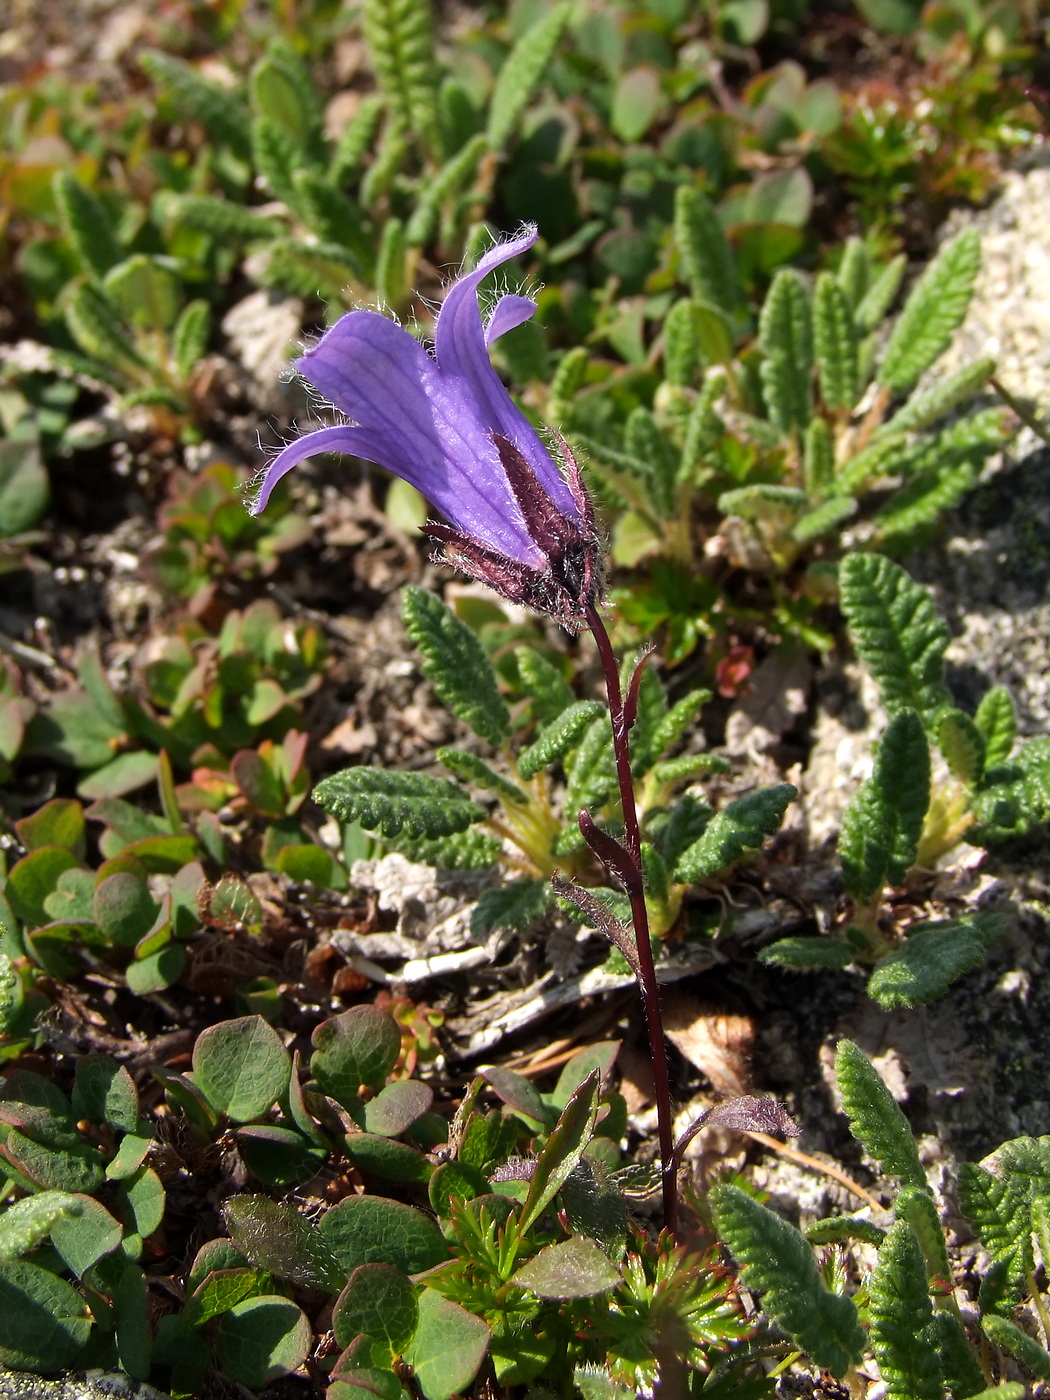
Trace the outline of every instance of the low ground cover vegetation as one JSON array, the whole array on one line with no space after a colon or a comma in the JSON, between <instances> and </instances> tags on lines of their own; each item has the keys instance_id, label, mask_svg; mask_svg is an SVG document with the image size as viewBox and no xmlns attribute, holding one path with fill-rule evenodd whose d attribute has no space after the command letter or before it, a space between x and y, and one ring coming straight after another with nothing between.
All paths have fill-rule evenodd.
<instances>
[{"instance_id":1,"label":"low ground cover vegetation","mask_svg":"<svg viewBox=\"0 0 1050 1400\"><path fill-rule=\"evenodd\" d=\"M1043 857L1050 812L1050 737L1022 730L1010 692L987 682L973 705L952 685L949 624L908 565L1039 413L999 392L993 358L942 368L981 271L981 239L965 221L941 237L943 218L989 196L1005 164L1042 142L1043 18L1036 6L901 0L432 4L171 2L150 13L113 5L103 27L19 16L0 91L4 319L0 387L0 1373L106 1369L182 1398L265 1392L340 1400L822 1394L879 1385L892 1400L1014 1400L1049 1379L1050 1138L1015 1135L979 1164L931 1148L862 1048L840 1034L828 1065L851 1145L832 1216L760 1190L749 1174L747 1144L807 1161L813 1096L802 1078L775 1100L726 1051L689 1061L672 999L718 995L715 965L769 979L817 1023L844 985L875 1009L919 1018L985 965L1020 917L1007 877L988 900L963 874ZM784 676L846 658L872 701L869 753L829 841L810 840L803 789L814 708L807 680L782 744L759 755L729 743L735 709L768 665Z\"/></svg>"}]
</instances>

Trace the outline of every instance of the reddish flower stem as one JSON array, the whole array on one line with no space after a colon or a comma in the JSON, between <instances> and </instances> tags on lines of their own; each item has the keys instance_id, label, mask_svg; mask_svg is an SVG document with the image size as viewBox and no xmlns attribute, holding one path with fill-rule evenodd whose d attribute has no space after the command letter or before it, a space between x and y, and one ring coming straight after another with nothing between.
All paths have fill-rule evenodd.
<instances>
[{"instance_id":1,"label":"reddish flower stem","mask_svg":"<svg viewBox=\"0 0 1050 1400\"><path fill-rule=\"evenodd\" d=\"M677 1232L677 1167L673 1151L673 1130L668 1065L664 1039L661 1008L644 894L640 830L634 793L629 734L619 673L608 632L595 606L591 603L586 610L587 623L596 643L604 675L611 716L614 753L624 821L625 847L630 859L630 869L621 874L630 901L640 972L638 980L644 1007L651 1052L658 1121L664 1225L674 1236Z\"/></svg>"}]
</instances>

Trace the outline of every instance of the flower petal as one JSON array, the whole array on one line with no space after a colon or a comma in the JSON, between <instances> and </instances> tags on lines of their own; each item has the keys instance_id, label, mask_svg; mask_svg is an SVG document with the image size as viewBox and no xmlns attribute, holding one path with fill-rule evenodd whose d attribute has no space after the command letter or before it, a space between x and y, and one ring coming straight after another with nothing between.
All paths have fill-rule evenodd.
<instances>
[{"instance_id":1,"label":"flower petal","mask_svg":"<svg viewBox=\"0 0 1050 1400\"><path fill-rule=\"evenodd\" d=\"M484 336L486 346L490 347L497 339L530 319L537 309L536 303L529 298L513 294L509 294L500 298L493 309L485 326Z\"/></svg>"},{"instance_id":2,"label":"flower petal","mask_svg":"<svg viewBox=\"0 0 1050 1400\"><path fill-rule=\"evenodd\" d=\"M462 380L486 419L489 431L503 435L518 448L555 504L568 518L580 521L580 511L560 471L530 423L514 403L490 362L477 294L478 285L490 271L534 245L537 237L536 226L527 226L518 237L493 248L481 258L474 269L457 280L447 294L439 314L435 330L437 362L442 376ZM499 334L511 328L514 306L513 302L504 314L509 322L495 333Z\"/></svg>"},{"instance_id":3,"label":"flower petal","mask_svg":"<svg viewBox=\"0 0 1050 1400\"><path fill-rule=\"evenodd\" d=\"M305 434L282 449L263 471L255 494L248 505L251 515L259 515L266 506L277 483L301 461L325 452L340 452L351 453L355 450L348 444L353 430L342 425L318 430Z\"/></svg>"},{"instance_id":4,"label":"flower petal","mask_svg":"<svg viewBox=\"0 0 1050 1400\"><path fill-rule=\"evenodd\" d=\"M403 329L377 313L361 311L345 315L295 366L332 403L360 426L344 429L346 445L339 448L379 464L412 483L456 526L521 562L535 563L537 552L505 476L490 430L469 394L469 386L441 374L433 358Z\"/></svg>"}]
</instances>

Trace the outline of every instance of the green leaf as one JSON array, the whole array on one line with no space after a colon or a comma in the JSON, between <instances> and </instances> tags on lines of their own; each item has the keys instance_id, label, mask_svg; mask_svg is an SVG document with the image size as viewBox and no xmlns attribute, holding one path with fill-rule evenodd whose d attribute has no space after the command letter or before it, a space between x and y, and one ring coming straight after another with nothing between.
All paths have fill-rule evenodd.
<instances>
[{"instance_id":1,"label":"green leaf","mask_svg":"<svg viewBox=\"0 0 1050 1400\"><path fill-rule=\"evenodd\" d=\"M166 1193L159 1178L152 1168L142 1166L120 1182L118 1199L121 1213L129 1230L146 1239L159 1229L163 1220L166 1203Z\"/></svg>"},{"instance_id":2,"label":"green leaf","mask_svg":"<svg viewBox=\"0 0 1050 1400\"><path fill-rule=\"evenodd\" d=\"M0 1215L0 1261L13 1260L30 1252L47 1237L58 1222L66 1218L79 1216L82 1209L81 1199L78 1195L54 1191L44 1191L9 1204Z\"/></svg>"},{"instance_id":3,"label":"green leaf","mask_svg":"<svg viewBox=\"0 0 1050 1400\"><path fill-rule=\"evenodd\" d=\"M708 822L701 837L685 850L675 866L673 878L680 883L695 883L714 876L750 851L761 848L766 838L778 830L787 806L797 795L797 789L790 784L775 784L734 800Z\"/></svg>"},{"instance_id":4,"label":"green leaf","mask_svg":"<svg viewBox=\"0 0 1050 1400\"><path fill-rule=\"evenodd\" d=\"M906 1185L900 1189L894 1202L894 1218L908 1223L921 1249L930 1290L942 1294L952 1287L952 1274L943 1227L938 1212L937 1205L929 1191L914 1186Z\"/></svg>"},{"instance_id":5,"label":"green leaf","mask_svg":"<svg viewBox=\"0 0 1050 1400\"><path fill-rule=\"evenodd\" d=\"M424 1288L419 1300L419 1318L416 1330L404 1357L413 1368L414 1378L427 1400L447 1400L466 1389L474 1379L486 1353L491 1333L486 1323L454 1302L443 1297L432 1289Z\"/></svg>"},{"instance_id":6,"label":"green leaf","mask_svg":"<svg viewBox=\"0 0 1050 1400\"><path fill-rule=\"evenodd\" d=\"M290 1057L277 1033L261 1016L255 1015L219 1023L204 1029L195 1042L192 1059L194 1080L216 1112L225 1114L235 1122L247 1122L262 1115L285 1095L291 1071Z\"/></svg>"},{"instance_id":7,"label":"green leaf","mask_svg":"<svg viewBox=\"0 0 1050 1400\"><path fill-rule=\"evenodd\" d=\"M1009 693L1004 687L994 687L983 696L973 720L985 741L985 769L991 769L1006 763L1012 754L1017 732L1017 719L1015 706Z\"/></svg>"},{"instance_id":8,"label":"green leaf","mask_svg":"<svg viewBox=\"0 0 1050 1400\"><path fill-rule=\"evenodd\" d=\"M404 1273L384 1263L370 1263L355 1269L333 1309L332 1325L337 1345L345 1349L358 1335L365 1334L388 1345L393 1357L402 1356L417 1327L419 1310L413 1285Z\"/></svg>"},{"instance_id":9,"label":"green leaf","mask_svg":"<svg viewBox=\"0 0 1050 1400\"><path fill-rule=\"evenodd\" d=\"M37 443L33 440L22 441L3 439L0 443L0 539L15 536L34 527L47 508L50 498L49 477Z\"/></svg>"},{"instance_id":10,"label":"green leaf","mask_svg":"<svg viewBox=\"0 0 1050 1400\"><path fill-rule=\"evenodd\" d=\"M268 241L280 237L285 231L285 224L275 218L263 215L234 201L203 194L187 194L180 197L173 207L175 216L179 224L223 240Z\"/></svg>"},{"instance_id":11,"label":"green leaf","mask_svg":"<svg viewBox=\"0 0 1050 1400\"><path fill-rule=\"evenodd\" d=\"M848 495L832 495L798 517L791 530L791 536L797 543L807 543L830 533L856 514L858 507L857 499Z\"/></svg>"},{"instance_id":12,"label":"green leaf","mask_svg":"<svg viewBox=\"0 0 1050 1400\"><path fill-rule=\"evenodd\" d=\"M537 1158L519 1223L520 1234L526 1234L553 1199L582 1156L594 1130L601 1086L599 1073L595 1071L585 1079L570 1098Z\"/></svg>"},{"instance_id":13,"label":"green leaf","mask_svg":"<svg viewBox=\"0 0 1050 1400\"><path fill-rule=\"evenodd\" d=\"M733 254L716 210L709 200L697 189L683 184L676 190L674 234L681 269L692 296L697 301L709 303L731 314L740 306L741 296Z\"/></svg>"},{"instance_id":14,"label":"green leaf","mask_svg":"<svg viewBox=\"0 0 1050 1400\"><path fill-rule=\"evenodd\" d=\"M837 1045L835 1073L844 1111L849 1119L851 1133L870 1155L880 1162L884 1172L899 1176L904 1184L928 1190L926 1178L908 1122L883 1080L871 1063L853 1042L843 1038Z\"/></svg>"},{"instance_id":15,"label":"green leaf","mask_svg":"<svg viewBox=\"0 0 1050 1400\"><path fill-rule=\"evenodd\" d=\"M367 1132L389 1137L397 1137L407 1130L419 1117L430 1109L433 1099L433 1089L417 1080L398 1080L388 1085L365 1104L363 1112L363 1126Z\"/></svg>"},{"instance_id":16,"label":"green leaf","mask_svg":"<svg viewBox=\"0 0 1050 1400\"><path fill-rule=\"evenodd\" d=\"M979 781L984 772L986 747L984 735L974 720L960 710L951 707L940 714L936 724L936 741L952 774L968 786L973 786Z\"/></svg>"},{"instance_id":17,"label":"green leaf","mask_svg":"<svg viewBox=\"0 0 1050 1400\"><path fill-rule=\"evenodd\" d=\"M1025 1193L1016 1182L995 1175L976 1164L962 1163L959 1168L958 1182L960 1202L964 1213L992 1258L997 1284L994 1302L985 1296L985 1285L993 1280L993 1270L989 1271L982 1285L981 1309L1010 1315L1027 1291L1027 1280L1033 1268L1030 1207Z\"/></svg>"},{"instance_id":18,"label":"green leaf","mask_svg":"<svg viewBox=\"0 0 1050 1400\"><path fill-rule=\"evenodd\" d=\"M917 710L928 726L949 698L943 683L944 655L951 637L946 622L937 614L928 590L915 583L901 567L879 554L847 554L839 566L841 601L853 643L879 687L883 704L891 715L906 707Z\"/></svg>"},{"instance_id":19,"label":"green leaf","mask_svg":"<svg viewBox=\"0 0 1050 1400\"><path fill-rule=\"evenodd\" d=\"M252 156L259 178L273 196L291 210L296 207L296 194L294 174L299 165L299 149L295 140L284 127L263 116L256 116L251 125Z\"/></svg>"},{"instance_id":20,"label":"green leaf","mask_svg":"<svg viewBox=\"0 0 1050 1400\"><path fill-rule=\"evenodd\" d=\"M1006 1318L992 1314L982 1318L981 1326L984 1333L994 1344L1009 1352L1040 1380L1050 1382L1050 1353L1012 1321Z\"/></svg>"},{"instance_id":21,"label":"green leaf","mask_svg":"<svg viewBox=\"0 0 1050 1400\"><path fill-rule=\"evenodd\" d=\"M809 293L799 274L791 269L781 269L775 275L762 308L759 325L759 344L764 356L760 369L763 391L770 418L783 433L805 427L811 417L811 396L810 381L813 362L813 328Z\"/></svg>"},{"instance_id":22,"label":"green leaf","mask_svg":"<svg viewBox=\"0 0 1050 1400\"><path fill-rule=\"evenodd\" d=\"M830 426L825 418L816 415L810 422L806 431L804 446L804 488L810 500L817 500L833 488L835 473L835 445Z\"/></svg>"},{"instance_id":23,"label":"green leaf","mask_svg":"<svg viewBox=\"0 0 1050 1400\"><path fill-rule=\"evenodd\" d=\"M872 776L861 786L844 813L838 845L847 890L858 900L871 900L880 892L885 881L899 887L916 858L924 820L930 799L930 761L929 748L919 715L912 709L900 709L894 714L879 744Z\"/></svg>"},{"instance_id":24,"label":"green leaf","mask_svg":"<svg viewBox=\"0 0 1050 1400\"><path fill-rule=\"evenodd\" d=\"M941 1400L943 1390L938 1353L924 1330L932 1319L932 1312L922 1254L914 1232L905 1220L896 1220L879 1250L879 1258L868 1285L871 1344L890 1400Z\"/></svg>"},{"instance_id":25,"label":"green leaf","mask_svg":"<svg viewBox=\"0 0 1050 1400\"><path fill-rule=\"evenodd\" d=\"M76 1197L81 1211L75 1216L66 1216L56 1221L51 1232L52 1243L67 1267L79 1277L106 1255L112 1253L120 1243L124 1232L120 1223L97 1201L90 1196L81 1194Z\"/></svg>"},{"instance_id":26,"label":"green leaf","mask_svg":"<svg viewBox=\"0 0 1050 1400\"><path fill-rule=\"evenodd\" d=\"M166 332L173 326L178 315L182 297L181 283L174 269L162 258L141 254L137 254L113 266L106 275L103 284L106 295L112 300L127 323L150 332Z\"/></svg>"},{"instance_id":27,"label":"green leaf","mask_svg":"<svg viewBox=\"0 0 1050 1400\"><path fill-rule=\"evenodd\" d=\"M338 187L347 187L358 173L363 162L374 148L374 143L383 111L383 101L377 94L369 94L363 98L350 120L339 134L332 152L329 173L332 183Z\"/></svg>"},{"instance_id":28,"label":"green leaf","mask_svg":"<svg viewBox=\"0 0 1050 1400\"><path fill-rule=\"evenodd\" d=\"M105 1124L122 1133L136 1133L139 1121L139 1104L137 1091L130 1073L109 1055L92 1054L77 1059L72 1104L75 1115L96 1124Z\"/></svg>"},{"instance_id":29,"label":"green leaf","mask_svg":"<svg viewBox=\"0 0 1050 1400\"><path fill-rule=\"evenodd\" d=\"M246 110L238 96L222 85L204 78L189 63L158 50L147 49L139 54L138 63L169 97L181 120L199 121L216 144L228 146L240 160L247 161L250 155L249 123Z\"/></svg>"},{"instance_id":30,"label":"green leaf","mask_svg":"<svg viewBox=\"0 0 1050 1400\"><path fill-rule=\"evenodd\" d=\"M823 271L816 279L813 306L813 338L823 402L834 411L850 410L857 401L860 387L859 376L858 339L848 299L833 274Z\"/></svg>"},{"instance_id":31,"label":"green leaf","mask_svg":"<svg viewBox=\"0 0 1050 1400\"><path fill-rule=\"evenodd\" d=\"M915 432L930 426L962 403L970 399L984 386L995 370L995 360L986 358L967 365L925 390L915 392L895 415L887 421L881 431L889 433Z\"/></svg>"},{"instance_id":32,"label":"green leaf","mask_svg":"<svg viewBox=\"0 0 1050 1400\"><path fill-rule=\"evenodd\" d=\"M897 295L907 266L907 256L901 253L881 270L856 307L855 321L859 331L866 334L872 332L880 325Z\"/></svg>"},{"instance_id":33,"label":"green leaf","mask_svg":"<svg viewBox=\"0 0 1050 1400\"><path fill-rule=\"evenodd\" d=\"M638 66L621 74L615 86L609 125L616 136L629 145L638 142L645 136L663 106L663 95L658 73L648 66Z\"/></svg>"},{"instance_id":34,"label":"green leaf","mask_svg":"<svg viewBox=\"0 0 1050 1400\"><path fill-rule=\"evenodd\" d=\"M249 1296L256 1296L261 1292L260 1281L271 1277L267 1273L239 1267L224 1270L212 1269L196 1287L187 1301L183 1313L183 1318L187 1326L198 1328L215 1317L220 1315Z\"/></svg>"},{"instance_id":35,"label":"green leaf","mask_svg":"<svg viewBox=\"0 0 1050 1400\"><path fill-rule=\"evenodd\" d=\"M544 768L563 758L570 750L576 747L593 719L604 712L605 707L599 701L580 701L572 704L542 730L535 741L521 752L518 761L518 771L523 779L529 780Z\"/></svg>"},{"instance_id":36,"label":"green leaf","mask_svg":"<svg viewBox=\"0 0 1050 1400\"><path fill-rule=\"evenodd\" d=\"M323 1091L348 1106L355 1105L362 1088L377 1091L383 1087L396 1062L401 1050L401 1033L392 1016L374 1006L360 1005L330 1018L316 1027L311 1038L314 1050L309 1067Z\"/></svg>"},{"instance_id":37,"label":"green leaf","mask_svg":"<svg viewBox=\"0 0 1050 1400\"><path fill-rule=\"evenodd\" d=\"M487 137L489 149L501 153L507 145L528 105L535 89L555 52L572 11L569 4L556 4L545 12L517 41L501 67L489 106Z\"/></svg>"},{"instance_id":38,"label":"green leaf","mask_svg":"<svg viewBox=\"0 0 1050 1400\"><path fill-rule=\"evenodd\" d=\"M419 773L355 767L333 775L319 783L313 792L314 801L343 822L358 822L366 830L376 830L393 839L403 831L411 838L436 839L464 831L485 814L456 783Z\"/></svg>"},{"instance_id":39,"label":"green leaf","mask_svg":"<svg viewBox=\"0 0 1050 1400\"><path fill-rule=\"evenodd\" d=\"M122 374L133 377L150 367L132 340L126 327L113 304L97 286L84 281L78 285L72 284L62 299L62 310L69 330L80 349L89 355L109 364Z\"/></svg>"},{"instance_id":40,"label":"green leaf","mask_svg":"<svg viewBox=\"0 0 1050 1400\"><path fill-rule=\"evenodd\" d=\"M525 930L542 919L547 911L550 896L548 882L528 877L522 877L482 892L471 915L471 936L479 941L498 928Z\"/></svg>"},{"instance_id":41,"label":"green leaf","mask_svg":"<svg viewBox=\"0 0 1050 1400\"><path fill-rule=\"evenodd\" d=\"M547 1125L552 1119L538 1090L531 1080L501 1066L487 1066L481 1068L480 1073L504 1103L526 1119L541 1126Z\"/></svg>"},{"instance_id":42,"label":"green leaf","mask_svg":"<svg viewBox=\"0 0 1050 1400\"><path fill-rule=\"evenodd\" d=\"M77 857L66 846L48 845L32 851L13 866L6 881L5 892L13 913L30 929L51 921L44 902L57 888L60 877L67 871L79 867Z\"/></svg>"},{"instance_id":43,"label":"green leaf","mask_svg":"<svg viewBox=\"0 0 1050 1400\"><path fill-rule=\"evenodd\" d=\"M475 633L455 616L437 596L426 590L410 587L405 590L403 613L408 634L423 656L423 670L441 700L480 736L497 747L509 733L510 725L508 710L499 692L495 673Z\"/></svg>"},{"instance_id":44,"label":"green leaf","mask_svg":"<svg viewBox=\"0 0 1050 1400\"><path fill-rule=\"evenodd\" d=\"M286 1298L274 1295L261 1295L237 1304L221 1317L215 1339L215 1354L218 1365L227 1376L242 1385L255 1389L297 1370L309 1354L313 1338L312 1328L298 1305Z\"/></svg>"},{"instance_id":45,"label":"green leaf","mask_svg":"<svg viewBox=\"0 0 1050 1400\"><path fill-rule=\"evenodd\" d=\"M378 301L384 307L395 312L403 305L408 292L407 281L407 265L408 251L404 223L396 218L388 218L384 224L376 256L374 279Z\"/></svg>"},{"instance_id":46,"label":"green leaf","mask_svg":"<svg viewBox=\"0 0 1050 1400\"><path fill-rule=\"evenodd\" d=\"M568 1299L592 1297L615 1288L620 1283L620 1271L593 1240L584 1235L574 1235L570 1240L544 1247L513 1275L510 1282L545 1299Z\"/></svg>"},{"instance_id":47,"label":"green leaf","mask_svg":"<svg viewBox=\"0 0 1050 1400\"><path fill-rule=\"evenodd\" d=\"M854 952L847 944L835 938L823 937L790 937L779 940L758 953L759 961L768 965L797 969L824 967L842 968L848 966L854 957Z\"/></svg>"},{"instance_id":48,"label":"green leaf","mask_svg":"<svg viewBox=\"0 0 1050 1400\"><path fill-rule=\"evenodd\" d=\"M471 784L485 791L495 792L503 800L514 804L527 805L529 798L522 789L491 768L485 761L475 754L456 749L442 747L437 750L437 759L462 783Z\"/></svg>"},{"instance_id":49,"label":"green leaf","mask_svg":"<svg viewBox=\"0 0 1050 1400\"><path fill-rule=\"evenodd\" d=\"M720 1183L711 1192L717 1231L743 1268L743 1279L748 1287L763 1294L762 1307L815 1362L839 1378L859 1360L865 1345L865 1334L860 1327L852 1298L827 1292L811 1250L797 1230L737 1187Z\"/></svg>"},{"instance_id":50,"label":"green leaf","mask_svg":"<svg viewBox=\"0 0 1050 1400\"><path fill-rule=\"evenodd\" d=\"M912 927L905 942L878 961L870 977L868 987L869 994L884 1008L926 1004L940 997L957 978L982 963L990 947L1001 931L1000 921L979 916L923 923Z\"/></svg>"},{"instance_id":51,"label":"green leaf","mask_svg":"<svg viewBox=\"0 0 1050 1400\"><path fill-rule=\"evenodd\" d=\"M52 178L52 191L62 230L84 271L100 279L120 258L120 250L115 235L114 222L102 203L66 170L57 170Z\"/></svg>"},{"instance_id":52,"label":"green leaf","mask_svg":"<svg viewBox=\"0 0 1050 1400\"><path fill-rule=\"evenodd\" d=\"M945 1309L934 1313L929 1329L929 1335L938 1351L941 1372L950 1395L956 1400L965 1400L984 1392L985 1378L966 1334L957 1316Z\"/></svg>"},{"instance_id":53,"label":"green leaf","mask_svg":"<svg viewBox=\"0 0 1050 1400\"><path fill-rule=\"evenodd\" d=\"M563 808L567 813L577 813L583 808L593 809L600 807L616 784L611 725L608 713L604 713L593 720L581 739L569 766Z\"/></svg>"},{"instance_id":54,"label":"green leaf","mask_svg":"<svg viewBox=\"0 0 1050 1400\"><path fill-rule=\"evenodd\" d=\"M465 143L428 181L405 229L405 241L411 247L423 246L432 239L439 225L442 210L475 175L480 162L489 148L487 138L479 133L469 138Z\"/></svg>"},{"instance_id":55,"label":"green leaf","mask_svg":"<svg viewBox=\"0 0 1050 1400\"><path fill-rule=\"evenodd\" d=\"M910 388L947 348L955 331L963 322L970 302L981 259L980 238L975 227L963 231L944 247L913 288L895 325L878 371L878 383L897 393Z\"/></svg>"},{"instance_id":56,"label":"green leaf","mask_svg":"<svg viewBox=\"0 0 1050 1400\"><path fill-rule=\"evenodd\" d=\"M318 1227L324 1241L347 1274L364 1264L384 1263L406 1274L421 1273L449 1259L449 1247L433 1219L412 1207L383 1197L367 1195L345 1198L323 1216Z\"/></svg>"},{"instance_id":57,"label":"green leaf","mask_svg":"<svg viewBox=\"0 0 1050 1400\"><path fill-rule=\"evenodd\" d=\"M208 302L198 298L187 305L176 321L171 338L171 351L179 379L184 382L190 379L207 351L211 328L211 311Z\"/></svg>"},{"instance_id":58,"label":"green leaf","mask_svg":"<svg viewBox=\"0 0 1050 1400\"><path fill-rule=\"evenodd\" d=\"M150 1323L150 1294L142 1268L130 1263L123 1269L114 1291L114 1319L118 1358L122 1370L136 1380L147 1381L150 1375L153 1343L153 1335Z\"/></svg>"},{"instance_id":59,"label":"green leaf","mask_svg":"<svg viewBox=\"0 0 1050 1400\"><path fill-rule=\"evenodd\" d=\"M433 1164L422 1152L407 1144L382 1135L365 1132L352 1132L343 1137L343 1145L347 1155L363 1173L392 1182L426 1184L433 1171Z\"/></svg>"},{"instance_id":60,"label":"green leaf","mask_svg":"<svg viewBox=\"0 0 1050 1400\"><path fill-rule=\"evenodd\" d=\"M272 1201L266 1196L232 1196L221 1209L231 1237L238 1249L258 1268L302 1286L338 1293L345 1284L348 1271L342 1268L321 1231L291 1207Z\"/></svg>"},{"instance_id":61,"label":"green leaf","mask_svg":"<svg viewBox=\"0 0 1050 1400\"><path fill-rule=\"evenodd\" d=\"M859 1240L865 1243L878 1246L886 1236L885 1230L868 1219L858 1216L835 1216L821 1219L806 1226L803 1232L805 1238L810 1244L819 1245L846 1243L852 1240Z\"/></svg>"},{"instance_id":62,"label":"green leaf","mask_svg":"<svg viewBox=\"0 0 1050 1400\"><path fill-rule=\"evenodd\" d=\"M86 1305L69 1284L50 1271L25 1261L0 1263L0 1364L14 1369L48 1373L72 1364L87 1341L92 1325Z\"/></svg>"},{"instance_id":63,"label":"green leaf","mask_svg":"<svg viewBox=\"0 0 1050 1400\"><path fill-rule=\"evenodd\" d=\"M93 897L93 912L94 920L105 937L116 944L135 945L150 932L156 920L160 907L148 888L144 870L119 870L102 878L96 886Z\"/></svg>"},{"instance_id":64,"label":"green leaf","mask_svg":"<svg viewBox=\"0 0 1050 1400\"><path fill-rule=\"evenodd\" d=\"M365 0L362 10L362 27L371 63L387 105L398 127L411 132L426 144L432 144L437 132L436 99L439 79L435 61L436 47L432 10L425 0Z\"/></svg>"}]
</instances>

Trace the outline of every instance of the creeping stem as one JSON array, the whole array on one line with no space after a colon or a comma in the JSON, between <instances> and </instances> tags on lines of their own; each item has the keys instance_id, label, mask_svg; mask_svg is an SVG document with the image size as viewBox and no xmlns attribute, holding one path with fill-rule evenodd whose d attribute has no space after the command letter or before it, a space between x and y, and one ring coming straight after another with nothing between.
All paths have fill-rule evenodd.
<instances>
[{"instance_id":1,"label":"creeping stem","mask_svg":"<svg viewBox=\"0 0 1050 1400\"><path fill-rule=\"evenodd\" d=\"M631 908L639 965L639 983L644 1006L653 1067L661 1161L664 1225L675 1235L677 1231L677 1173L673 1150L673 1132L669 1077L658 988L645 903L640 831L632 775L629 730L617 665L606 627L595 606L591 603L586 610L587 623L596 643L604 675L610 709L617 776L623 811L625 846L629 859L618 873L626 886Z\"/></svg>"}]
</instances>

